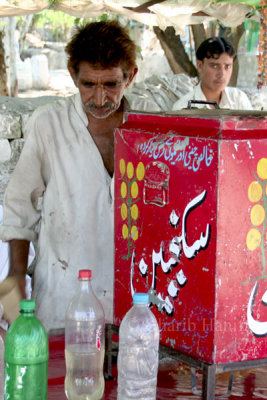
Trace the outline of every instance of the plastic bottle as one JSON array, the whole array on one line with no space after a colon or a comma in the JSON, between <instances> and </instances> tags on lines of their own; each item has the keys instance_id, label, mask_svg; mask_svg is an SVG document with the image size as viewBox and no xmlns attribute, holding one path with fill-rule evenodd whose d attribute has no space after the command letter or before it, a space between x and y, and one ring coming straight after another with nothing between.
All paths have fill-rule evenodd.
<instances>
[{"instance_id":1,"label":"plastic bottle","mask_svg":"<svg viewBox=\"0 0 267 400\"><path fill-rule=\"evenodd\" d=\"M5 400L47 400L47 388L48 360L49 356L48 345L48 339L46 331L40 320L34 316L35 304L34 300L20 300L20 315L12 324L7 332L5 343Z\"/></svg>"},{"instance_id":2,"label":"plastic bottle","mask_svg":"<svg viewBox=\"0 0 267 400\"><path fill-rule=\"evenodd\" d=\"M70 303L66 313L65 332L65 358L66 366L65 389L66 396L70 400L97 400L102 398L104 391L104 382L103 369L105 346L104 342L105 338L104 332L105 326L104 310L100 302L94 294L91 284L91 270L80 270L78 278L80 286L77 294Z\"/></svg>"},{"instance_id":3,"label":"plastic bottle","mask_svg":"<svg viewBox=\"0 0 267 400\"><path fill-rule=\"evenodd\" d=\"M156 400L156 395L158 364L159 330L156 318L149 308L149 298L148 294L142 293L136 293L133 297L133 306L124 317L121 323L119 331L118 377L118 400L138 399L139 400Z\"/></svg>"},{"instance_id":4,"label":"plastic bottle","mask_svg":"<svg viewBox=\"0 0 267 400\"><path fill-rule=\"evenodd\" d=\"M4 398L4 342L0 333L0 400L3 400Z\"/></svg>"},{"instance_id":5,"label":"plastic bottle","mask_svg":"<svg viewBox=\"0 0 267 400\"><path fill-rule=\"evenodd\" d=\"M0 400L3 400L4 398L4 342L0 331ZM3 307L1 301L0 303L0 321L1 321L3 313Z\"/></svg>"}]
</instances>

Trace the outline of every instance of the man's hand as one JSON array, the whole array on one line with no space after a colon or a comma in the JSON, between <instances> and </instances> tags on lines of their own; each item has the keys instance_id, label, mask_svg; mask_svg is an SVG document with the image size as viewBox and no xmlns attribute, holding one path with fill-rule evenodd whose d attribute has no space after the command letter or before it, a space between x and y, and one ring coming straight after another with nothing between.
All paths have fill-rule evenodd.
<instances>
[{"instance_id":1,"label":"man's hand","mask_svg":"<svg viewBox=\"0 0 267 400\"><path fill-rule=\"evenodd\" d=\"M5 341L6 333L7 333L6 330L0 327L0 334L3 340L4 341Z\"/></svg>"},{"instance_id":2,"label":"man's hand","mask_svg":"<svg viewBox=\"0 0 267 400\"><path fill-rule=\"evenodd\" d=\"M9 276L15 277L21 293L22 298L26 298L26 294L25 290L26 284L26 280L25 276L27 271L28 257L30 241L14 239L9 242L10 244L10 265Z\"/></svg>"}]
</instances>

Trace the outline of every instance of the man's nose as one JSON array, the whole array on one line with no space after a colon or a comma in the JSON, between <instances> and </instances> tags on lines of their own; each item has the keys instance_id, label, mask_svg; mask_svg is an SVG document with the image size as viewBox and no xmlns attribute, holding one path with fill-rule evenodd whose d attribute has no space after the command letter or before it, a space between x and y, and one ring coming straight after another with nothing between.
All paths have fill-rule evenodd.
<instances>
[{"instance_id":1,"label":"man's nose","mask_svg":"<svg viewBox=\"0 0 267 400\"><path fill-rule=\"evenodd\" d=\"M94 97L94 101L97 106L103 106L105 104L106 98L106 93L104 88L103 85L97 85L95 86Z\"/></svg>"},{"instance_id":2,"label":"man's nose","mask_svg":"<svg viewBox=\"0 0 267 400\"><path fill-rule=\"evenodd\" d=\"M219 67L221 68L218 68L218 76L223 77L224 76L226 72L224 68L223 67Z\"/></svg>"}]
</instances>

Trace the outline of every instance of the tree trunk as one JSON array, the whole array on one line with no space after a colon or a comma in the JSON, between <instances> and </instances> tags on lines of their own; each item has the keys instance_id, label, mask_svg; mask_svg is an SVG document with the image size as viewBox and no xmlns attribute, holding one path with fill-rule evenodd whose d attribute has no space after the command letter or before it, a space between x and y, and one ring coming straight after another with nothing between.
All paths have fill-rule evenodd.
<instances>
[{"instance_id":1,"label":"tree trunk","mask_svg":"<svg viewBox=\"0 0 267 400\"><path fill-rule=\"evenodd\" d=\"M23 21L23 25L20 30L19 45L19 51L21 57L21 55L23 50L25 39L31 25L33 18L33 14L29 14L31 15L27 15Z\"/></svg>"},{"instance_id":2,"label":"tree trunk","mask_svg":"<svg viewBox=\"0 0 267 400\"><path fill-rule=\"evenodd\" d=\"M16 64L17 64L16 48L15 35L16 21L16 17L8 17L7 20L6 31L7 39L9 50L9 88L10 96L14 97L17 96L18 92L17 68Z\"/></svg>"},{"instance_id":3,"label":"tree trunk","mask_svg":"<svg viewBox=\"0 0 267 400\"><path fill-rule=\"evenodd\" d=\"M153 28L156 35L160 42L170 66L174 74L182 73L186 73L188 75L192 77L197 76L197 69L190 60L188 55L185 50L184 46L180 38L180 35L176 35L173 27L169 27L163 32L158 26Z\"/></svg>"},{"instance_id":4,"label":"tree trunk","mask_svg":"<svg viewBox=\"0 0 267 400\"><path fill-rule=\"evenodd\" d=\"M244 23L240 24L242 25L237 26L235 35L234 36L233 41L232 43L237 54L238 49L238 45L241 38L245 30L244 25ZM230 82L229 81L229 86L236 86L237 82L239 68L239 64L237 56L234 61L233 70L233 71Z\"/></svg>"},{"instance_id":5,"label":"tree trunk","mask_svg":"<svg viewBox=\"0 0 267 400\"><path fill-rule=\"evenodd\" d=\"M193 38L195 46L195 53L196 51L200 45L206 38L206 34L205 29L203 24L198 24L194 25L191 25L191 29L193 34Z\"/></svg>"},{"instance_id":6,"label":"tree trunk","mask_svg":"<svg viewBox=\"0 0 267 400\"><path fill-rule=\"evenodd\" d=\"M243 22L242 24L236 27L235 31L234 32L231 28L227 28L220 26L219 35L229 40L232 44L234 48L236 53L237 53L238 49L238 45L241 37L245 31L244 24ZM236 57L234 61L232 75L229 84L229 86L233 86L235 87L237 82L239 67L238 58Z\"/></svg>"},{"instance_id":7,"label":"tree trunk","mask_svg":"<svg viewBox=\"0 0 267 400\"><path fill-rule=\"evenodd\" d=\"M7 78L6 69L5 52L3 40L4 32L2 31L0 31L0 78L1 76L0 83L0 96L8 96Z\"/></svg>"}]
</instances>

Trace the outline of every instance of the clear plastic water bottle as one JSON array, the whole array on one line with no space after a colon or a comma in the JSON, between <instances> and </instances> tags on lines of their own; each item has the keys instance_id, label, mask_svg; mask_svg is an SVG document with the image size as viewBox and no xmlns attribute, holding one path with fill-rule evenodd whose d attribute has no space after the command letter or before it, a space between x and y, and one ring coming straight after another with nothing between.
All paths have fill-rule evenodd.
<instances>
[{"instance_id":1,"label":"clear plastic water bottle","mask_svg":"<svg viewBox=\"0 0 267 400\"><path fill-rule=\"evenodd\" d=\"M78 278L80 286L77 294L70 303L66 313L65 332L65 358L66 366L65 389L66 396L70 400L98 400L102 398L104 391L104 381L103 368L105 347L104 340L105 336L104 334L105 324L104 311L100 302L94 294L91 284L91 270L80 270Z\"/></svg>"},{"instance_id":2,"label":"clear plastic water bottle","mask_svg":"<svg viewBox=\"0 0 267 400\"><path fill-rule=\"evenodd\" d=\"M155 400L156 398L158 364L159 330L157 321L153 313L149 308L149 298L148 294L142 293L136 293L133 297L133 306L126 314L121 323L119 331L118 377L118 400L132 400L136 399L141 400Z\"/></svg>"},{"instance_id":3,"label":"clear plastic water bottle","mask_svg":"<svg viewBox=\"0 0 267 400\"><path fill-rule=\"evenodd\" d=\"M46 331L40 320L34 316L35 304L34 300L20 300L20 315L12 324L7 332L5 343L5 351L4 355L5 361L5 391L4 400L47 400L47 385L48 363L49 354L48 345L48 339Z\"/></svg>"}]
</instances>

